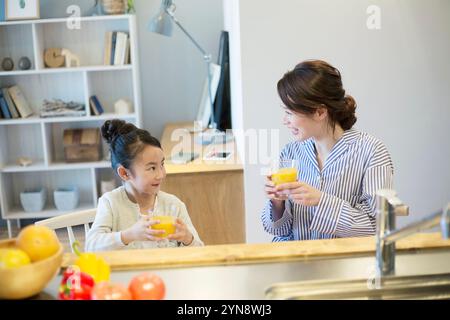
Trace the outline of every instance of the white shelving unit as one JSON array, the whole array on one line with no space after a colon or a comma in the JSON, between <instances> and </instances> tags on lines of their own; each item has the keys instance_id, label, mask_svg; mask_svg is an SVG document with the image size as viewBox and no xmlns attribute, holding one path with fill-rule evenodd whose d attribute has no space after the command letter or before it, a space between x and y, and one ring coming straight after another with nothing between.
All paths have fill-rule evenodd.
<instances>
[{"instance_id":1,"label":"white shelving unit","mask_svg":"<svg viewBox=\"0 0 450 320\"><path fill-rule=\"evenodd\" d=\"M11 57L15 63L23 56L29 57L32 62L32 69L26 70L0 71L0 88L18 84L36 114L28 118L10 119L0 119L0 200L2 216L8 223L9 236L11 237L11 220L46 218L64 214L54 206L53 192L56 188L76 185L80 191L80 203L77 210L95 208L100 194L100 180L114 177L107 158L97 162L81 163L65 163L62 142L63 130L70 128L87 128L100 127L106 119L121 118L142 128L139 64L137 45L137 30L136 17L132 15L114 15L85 17L81 17L81 28L72 30L67 27L67 18L4 22L0 22L0 61L6 57ZM122 66L103 66L105 35L107 31L125 31L130 34L131 50L131 64ZM41 106L44 99L58 99L83 103L86 109L86 117L39 118ZM48 69L44 64L44 49L53 47L69 49L80 57L81 67ZM20 202L20 192L45 186L47 190L47 205L42 212L31 213L23 211ZM126 98L133 101L134 112L126 115L114 115L114 102L121 98ZM89 106L89 97L95 94L99 98L106 112L99 116L92 115ZM33 159L33 165L23 168L17 164L18 157L27 157ZM108 155L107 146L102 141L104 158Z\"/></svg>"}]
</instances>

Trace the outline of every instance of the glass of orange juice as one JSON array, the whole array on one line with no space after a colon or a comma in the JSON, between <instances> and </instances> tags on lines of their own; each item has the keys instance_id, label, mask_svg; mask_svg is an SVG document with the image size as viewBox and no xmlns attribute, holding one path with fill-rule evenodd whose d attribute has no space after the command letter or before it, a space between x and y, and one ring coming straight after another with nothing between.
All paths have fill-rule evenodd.
<instances>
[{"instance_id":1,"label":"glass of orange juice","mask_svg":"<svg viewBox=\"0 0 450 320\"><path fill-rule=\"evenodd\" d=\"M175 217L171 216L154 216L152 217L154 220L158 220L161 222L159 223L151 226L152 229L157 230L162 230L166 231L163 234L155 235L157 237L164 238L171 234L174 234L176 230L174 223L175 223Z\"/></svg>"},{"instance_id":2,"label":"glass of orange juice","mask_svg":"<svg viewBox=\"0 0 450 320\"><path fill-rule=\"evenodd\" d=\"M273 162L271 169L271 179L273 183L274 181L275 186L279 186L279 185L292 182L296 182L298 177L297 172L298 164L298 160L284 159ZM281 200L285 200L289 197L286 195L281 198L277 198Z\"/></svg>"}]
</instances>

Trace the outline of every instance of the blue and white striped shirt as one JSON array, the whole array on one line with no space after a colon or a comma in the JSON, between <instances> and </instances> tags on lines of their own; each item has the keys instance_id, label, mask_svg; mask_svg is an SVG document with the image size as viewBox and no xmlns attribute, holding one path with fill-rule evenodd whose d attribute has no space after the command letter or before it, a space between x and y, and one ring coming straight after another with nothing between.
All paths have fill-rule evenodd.
<instances>
[{"instance_id":1,"label":"blue and white striped shirt","mask_svg":"<svg viewBox=\"0 0 450 320\"><path fill-rule=\"evenodd\" d=\"M351 129L345 132L332 149L324 164L322 171L319 169L313 139L292 142L285 146L280 155L280 159L293 159L299 161L298 180L306 183L323 192L318 206L309 207L294 203L290 200L285 201L285 210L281 218L274 223L272 213L272 201L268 201L262 213L262 221L265 231L276 236L272 241L306 240L364 236L374 235L376 229L375 194L377 190L384 188L392 188L393 180L393 164L389 153L382 142L366 133Z\"/></svg>"}]
</instances>

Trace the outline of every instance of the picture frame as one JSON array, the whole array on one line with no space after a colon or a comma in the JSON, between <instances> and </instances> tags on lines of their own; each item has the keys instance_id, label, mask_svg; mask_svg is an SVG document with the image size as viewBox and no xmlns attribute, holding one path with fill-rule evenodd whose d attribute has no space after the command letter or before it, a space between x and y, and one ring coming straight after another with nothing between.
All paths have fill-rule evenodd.
<instances>
[{"instance_id":1,"label":"picture frame","mask_svg":"<svg viewBox=\"0 0 450 320\"><path fill-rule=\"evenodd\" d=\"M34 19L40 19L40 0L4 0L5 8L5 21L25 20Z\"/></svg>"}]
</instances>

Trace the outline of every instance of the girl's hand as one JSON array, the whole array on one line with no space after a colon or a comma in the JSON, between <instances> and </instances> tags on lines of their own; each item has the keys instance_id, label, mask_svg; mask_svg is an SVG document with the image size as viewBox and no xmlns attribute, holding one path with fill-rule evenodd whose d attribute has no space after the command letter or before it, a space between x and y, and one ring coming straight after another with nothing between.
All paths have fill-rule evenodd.
<instances>
[{"instance_id":1,"label":"girl's hand","mask_svg":"<svg viewBox=\"0 0 450 320\"><path fill-rule=\"evenodd\" d=\"M134 241L160 241L165 239L156 236L164 233L164 230L154 230L150 227L160 222L158 220L154 220L149 216L141 216L141 219L129 228L121 232L121 236L122 242L126 245Z\"/></svg>"},{"instance_id":2,"label":"girl's hand","mask_svg":"<svg viewBox=\"0 0 450 320\"><path fill-rule=\"evenodd\" d=\"M276 187L277 192L287 192L289 195L291 200L298 204L306 206L316 206L319 204L321 196L322 196L322 192L309 185L305 183L299 182L291 182L293 183L288 183L280 185Z\"/></svg>"},{"instance_id":3,"label":"girl's hand","mask_svg":"<svg viewBox=\"0 0 450 320\"><path fill-rule=\"evenodd\" d=\"M190 245L192 242L194 238L184 222L181 219L177 218L175 223L174 224L176 228L176 232L175 233L168 236L167 239L171 240L175 240L179 242L181 242L186 246Z\"/></svg>"}]
</instances>

